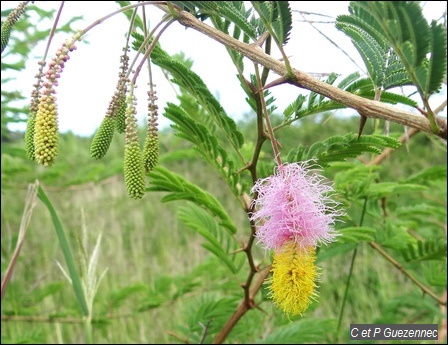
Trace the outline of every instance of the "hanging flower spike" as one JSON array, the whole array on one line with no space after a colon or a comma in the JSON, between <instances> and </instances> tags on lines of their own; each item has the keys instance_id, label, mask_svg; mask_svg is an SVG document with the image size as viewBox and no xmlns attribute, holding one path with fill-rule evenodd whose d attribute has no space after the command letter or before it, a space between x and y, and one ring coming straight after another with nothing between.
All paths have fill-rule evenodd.
<instances>
[{"instance_id":1,"label":"hanging flower spike","mask_svg":"<svg viewBox=\"0 0 448 345\"><path fill-rule=\"evenodd\" d=\"M121 69L119 73L119 80L117 84L117 90L114 96L113 103L113 114L116 119L116 128L119 133L124 133L126 125L125 123L126 119L126 101L127 85L129 81L126 77L127 72L129 67L129 58L126 50L124 47L124 54L120 57Z\"/></svg>"},{"instance_id":2,"label":"hanging flower spike","mask_svg":"<svg viewBox=\"0 0 448 345\"><path fill-rule=\"evenodd\" d=\"M155 95L156 91L148 91L148 97L149 101L148 108L149 111L148 116L148 125L147 132L144 149L143 153L144 159L145 170L147 173L151 171L157 163L159 154L158 131L158 125L157 121L158 117L158 107L155 103L157 96Z\"/></svg>"},{"instance_id":3,"label":"hanging flower spike","mask_svg":"<svg viewBox=\"0 0 448 345\"><path fill-rule=\"evenodd\" d=\"M259 241L268 249L279 250L285 242L293 241L303 248L333 242L337 234L331 227L340 214L336 209L337 203L331 199L332 186L323 182L324 177L316 173L310 173L308 169L308 163L297 163L283 164L277 167L274 175L257 181L250 192L258 192L258 196L254 202L257 210L253 213L251 220L255 221L259 226L255 235Z\"/></svg>"},{"instance_id":4,"label":"hanging flower spike","mask_svg":"<svg viewBox=\"0 0 448 345\"><path fill-rule=\"evenodd\" d=\"M78 32L71 40L67 40L57 52L55 57L49 62L47 70L44 75L46 80L42 84L42 89L35 120L34 136L35 158L37 162L45 166L51 166L54 162L56 156L58 152L59 139L58 126L58 116L56 98L56 87L66 62L70 59L69 53L76 49L74 43L80 38L82 33Z\"/></svg>"},{"instance_id":5,"label":"hanging flower spike","mask_svg":"<svg viewBox=\"0 0 448 345\"><path fill-rule=\"evenodd\" d=\"M276 305L285 312L288 316L301 315L317 297L316 284L319 274L315 265L315 250L313 247L303 248L293 242L289 242L284 245L282 249L275 253L271 270L272 274L270 281L270 296Z\"/></svg>"},{"instance_id":6,"label":"hanging flower spike","mask_svg":"<svg viewBox=\"0 0 448 345\"><path fill-rule=\"evenodd\" d=\"M109 109L107 114L104 118L100 126L95 133L90 148L90 152L91 158L95 159L99 159L103 158L106 154L110 146L114 132L116 119L109 116Z\"/></svg>"},{"instance_id":7,"label":"hanging flower spike","mask_svg":"<svg viewBox=\"0 0 448 345\"><path fill-rule=\"evenodd\" d=\"M9 41L11 32L14 25L19 19L22 14L26 11L26 8L28 1L23 1L18 4L17 8L10 12L8 16L2 24L1 27L1 53L3 52L7 45Z\"/></svg>"},{"instance_id":8,"label":"hanging flower spike","mask_svg":"<svg viewBox=\"0 0 448 345\"><path fill-rule=\"evenodd\" d=\"M37 80L33 86L34 88L31 94L31 100L29 109L29 113L25 133L25 149L27 157L31 160L35 160L35 145L34 141L36 116L39 106L40 91L42 84L44 75L43 70L45 64L44 61L38 61L39 67L38 72L35 77Z\"/></svg>"},{"instance_id":9,"label":"hanging flower spike","mask_svg":"<svg viewBox=\"0 0 448 345\"><path fill-rule=\"evenodd\" d=\"M132 86L130 92L127 98L126 121L125 140L124 172L124 176L126 189L130 197L136 199L142 198L145 192L146 186L144 176L144 169L142 156L138 140L138 135L135 115L136 111L135 106L136 102Z\"/></svg>"}]
</instances>

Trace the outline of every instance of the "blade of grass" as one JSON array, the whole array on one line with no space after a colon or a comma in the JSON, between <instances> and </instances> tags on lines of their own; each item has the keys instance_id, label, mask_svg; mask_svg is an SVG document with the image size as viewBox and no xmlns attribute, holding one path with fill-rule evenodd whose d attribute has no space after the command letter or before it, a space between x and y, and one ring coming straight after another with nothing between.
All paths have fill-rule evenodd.
<instances>
[{"instance_id":1,"label":"blade of grass","mask_svg":"<svg viewBox=\"0 0 448 345\"><path fill-rule=\"evenodd\" d=\"M3 299L7 287L12 275L13 271L21 250L30 221L36 202L37 191L39 184L38 180L33 184L29 184L28 189L25 206L20 226L18 239L13 255L9 264L6 270L1 286L1 299Z\"/></svg>"},{"instance_id":2,"label":"blade of grass","mask_svg":"<svg viewBox=\"0 0 448 345\"><path fill-rule=\"evenodd\" d=\"M49 211L53 222L68 269L74 291L79 305L83 312L84 316L88 316L89 312L86 301L80 278L76 268L74 259L67 239L64 230L55 210L51 202L42 188L39 185L38 192L38 196L41 201L45 204Z\"/></svg>"}]
</instances>

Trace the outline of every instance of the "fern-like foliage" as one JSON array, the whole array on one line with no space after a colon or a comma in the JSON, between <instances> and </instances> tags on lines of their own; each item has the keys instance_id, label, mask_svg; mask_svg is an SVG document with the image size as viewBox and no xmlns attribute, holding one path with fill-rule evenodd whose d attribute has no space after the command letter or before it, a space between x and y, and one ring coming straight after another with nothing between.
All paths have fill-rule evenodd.
<instances>
[{"instance_id":1,"label":"fern-like foliage","mask_svg":"<svg viewBox=\"0 0 448 345\"><path fill-rule=\"evenodd\" d=\"M414 261L439 260L446 260L447 246L447 240L431 240L423 241L419 240L415 245L409 244L406 249L401 251L403 257L407 262Z\"/></svg>"},{"instance_id":2,"label":"fern-like foliage","mask_svg":"<svg viewBox=\"0 0 448 345\"><path fill-rule=\"evenodd\" d=\"M358 139L357 135L353 133L349 133L343 136L334 136L320 142L317 142L308 147L301 145L296 149L289 152L287 158L288 162L299 161L314 159L317 164L323 167L328 165L333 162L344 161L350 158L354 158L366 153L373 153L377 154L381 153L382 149L387 147L394 148L398 148L401 144L399 141L391 137L379 135L366 135Z\"/></svg>"},{"instance_id":3,"label":"fern-like foliage","mask_svg":"<svg viewBox=\"0 0 448 345\"><path fill-rule=\"evenodd\" d=\"M292 29L292 15L290 6L288 1L258 1L256 2L252 2L252 4L261 18L261 22L253 21L253 23L258 23L257 27L263 26L262 23L266 26L270 26L273 35L278 45L284 45L288 42L291 29Z\"/></svg>"},{"instance_id":4,"label":"fern-like foliage","mask_svg":"<svg viewBox=\"0 0 448 345\"><path fill-rule=\"evenodd\" d=\"M183 223L203 237L207 241L201 245L215 255L234 274L238 272L244 262L244 256L239 255L235 255L236 250L240 248L240 246L233 236L230 236L217 222L208 212L194 204L191 204L187 206L179 208L179 218Z\"/></svg>"},{"instance_id":5,"label":"fern-like foliage","mask_svg":"<svg viewBox=\"0 0 448 345\"><path fill-rule=\"evenodd\" d=\"M227 152L219 143L217 137L210 132L206 126L198 122L183 109L171 103L168 103L165 112L165 117L175 123L171 126L176 130L176 135L194 144L196 150L204 160L218 170L222 178L225 180L235 196L241 195L240 184L240 175L236 173L235 163L229 156Z\"/></svg>"},{"instance_id":6,"label":"fern-like foliage","mask_svg":"<svg viewBox=\"0 0 448 345\"><path fill-rule=\"evenodd\" d=\"M438 166L433 166L422 170L408 177L404 182L411 183L416 183L427 184L437 180L447 180L447 165L440 165Z\"/></svg>"},{"instance_id":7,"label":"fern-like foliage","mask_svg":"<svg viewBox=\"0 0 448 345\"><path fill-rule=\"evenodd\" d=\"M445 76L447 60L446 49L446 30L442 24L438 24L434 21L429 25L424 16L419 2L409 1L378 1L372 2L352 1L349 8L350 15L342 15L337 17L336 27L348 35L363 59L371 79L376 88L380 87L385 90L397 86L414 84L423 98L427 98L433 93L438 91Z\"/></svg>"},{"instance_id":8,"label":"fern-like foliage","mask_svg":"<svg viewBox=\"0 0 448 345\"><path fill-rule=\"evenodd\" d=\"M346 227L338 230L340 234L337 238L337 243L358 243L362 241L373 241L375 238L376 229L368 227Z\"/></svg>"},{"instance_id":9,"label":"fern-like foliage","mask_svg":"<svg viewBox=\"0 0 448 345\"><path fill-rule=\"evenodd\" d=\"M246 10L242 1L169 1L172 3L190 12L202 20L209 17L223 18L239 27L247 36L255 40L257 36L257 29L250 21L251 10Z\"/></svg>"},{"instance_id":10,"label":"fern-like foliage","mask_svg":"<svg viewBox=\"0 0 448 345\"><path fill-rule=\"evenodd\" d=\"M432 260L428 262L428 265L423 266L425 277L429 284L433 286L446 287L447 283L447 267L446 263L441 260Z\"/></svg>"},{"instance_id":11,"label":"fern-like foliage","mask_svg":"<svg viewBox=\"0 0 448 345\"><path fill-rule=\"evenodd\" d=\"M188 339L188 343L197 344L203 343L206 344L211 344L214 338L218 332L223 326L227 320L229 315L234 311L238 303L238 299L235 297L221 297L216 294L202 294L199 299L195 299L191 304L187 306L186 311L185 324L180 327L179 328L176 333L181 333L183 338Z\"/></svg>"},{"instance_id":12,"label":"fern-like foliage","mask_svg":"<svg viewBox=\"0 0 448 345\"><path fill-rule=\"evenodd\" d=\"M219 225L226 229L231 235L236 234L237 230L231 219L224 209L219 201L211 194L205 191L196 185L188 181L180 175L171 172L167 169L157 165L149 174L152 183L147 187L147 191L168 192L160 201L165 202L179 200L186 200L192 202L208 211L211 215L217 219Z\"/></svg>"},{"instance_id":13,"label":"fern-like foliage","mask_svg":"<svg viewBox=\"0 0 448 345\"><path fill-rule=\"evenodd\" d=\"M269 115L273 114L277 107L275 104L276 98L271 94L270 90L264 90L263 93L264 100L265 102L266 110L268 114ZM256 102L252 97L249 97L245 99L249 105L254 112L257 112L259 106ZM255 87L259 87L258 84L255 74L251 74L250 79L251 77L251 82Z\"/></svg>"},{"instance_id":14,"label":"fern-like foliage","mask_svg":"<svg viewBox=\"0 0 448 345\"><path fill-rule=\"evenodd\" d=\"M299 95L296 100L286 107L283 113L285 118L285 122L289 123L298 119L308 116L329 111L345 108L345 105L325 97L314 92L310 92L309 96ZM335 85L339 88L367 99L374 99L375 94L374 84L370 78L361 78L359 72L354 72L341 80ZM385 91L381 95L381 101L386 103L395 104L405 104L413 107L417 106L417 102L408 97ZM325 82L331 85L335 84L338 79L338 74L332 73L327 78ZM396 71L388 77L396 81L394 78L400 78L400 71Z\"/></svg>"}]
</instances>

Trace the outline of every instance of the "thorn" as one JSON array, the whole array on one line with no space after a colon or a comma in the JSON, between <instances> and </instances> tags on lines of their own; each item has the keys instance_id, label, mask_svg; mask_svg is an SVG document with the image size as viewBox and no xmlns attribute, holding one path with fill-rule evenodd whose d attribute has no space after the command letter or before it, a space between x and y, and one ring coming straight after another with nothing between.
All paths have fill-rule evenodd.
<instances>
[{"instance_id":1,"label":"thorn","mask_svg":"<svg viewBox=\"0 0 448 345\"><path fill-rule=\"evenodd\" d=\"M270 35L268 31L267 31L263 33L259 38L256 43L257 46L261 47L269 36Z\"/></svg>"},{"instance_id":2,"label":"thorn","mask_svg":"<svg viewBox=\"0 0 448 345\"><path fill-rule=\"evenodd\" d=\"M361 119L360 117L360 122L358 136L358 140L360 139L362 132L366 123L367 117L361 114L360 113Z\"/></svg>"},{"instance_id":3,"label":"thorn","mask_svg":"<svg viewBox=\"0 0 448 345\"><path fill-rule=\"evenodd\" d=\"M286 75L285 75L271 82L263 87L263 90L265 90L274 86L280 85L285 83L288 81L289 77Z\"/></svg>"}]
</instances>

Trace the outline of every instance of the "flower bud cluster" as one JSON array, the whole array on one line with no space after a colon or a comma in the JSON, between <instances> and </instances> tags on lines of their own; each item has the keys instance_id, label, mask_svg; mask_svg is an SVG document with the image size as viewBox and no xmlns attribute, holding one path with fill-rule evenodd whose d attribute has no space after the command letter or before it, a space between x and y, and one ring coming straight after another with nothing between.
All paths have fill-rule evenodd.
<instances>
[{"instance_id":1,"label":"flower bud cluster","mask_svg":"<svg viewBox=\"0 0 448 345\"><path fill-rule=\"evenodd\" d=\"M80 38L81 33L79 31L72 39L65 42L57 52L55 57L48 63L48 68L44 74L45 80L42 84L41 92L36 114L34 134L35 158L39 163L45 166L51 166L58 152L58 140L59 140L56 97L56 87L66 62L69 60L69 53L76 49L74 42Z\"/></svg>"},{"instance_id":2,"label":"flower bud cluster","mask_svg":"<svg viewBox=\"0 0 448 345\"><path fill-rule=\"evenodd\" d=\"M1 26L1 53L2 53L8 44L13 26L19 19L21 15L25 12L28 1L24 1L19 3L17 7L15 9L11 11Z\"/></svg>"},{"instance_id":3,"label":"flower bud cluster","mask_svg":"<svg viewBox=\"0 0 448 345\"><path fill-rule=\"evenodd\" d=\"M130 197L136 199L142 198L145 192L146 187L144 175L144 169L142 155L139 144L136 120L136 100L132 88L126 100L127 104L126 115L125 147L124 166L124 176L126 189Z\"/></svg>"},{"instance_id":4,"label":"flower bud cluster","mask_svg":"<svg viewBox=\"0 0 448 345\"><path fill-rule=\"evenodd\" d=\"M157 121L158 117L158 107L155 103L157 99L156 91L148 91L148 123L147 132L143 154L144 158L144 164L146 172L150 172L154 167L157 163L159 154L158 129L158 125Z\"/></svg>"}]
</instances>

